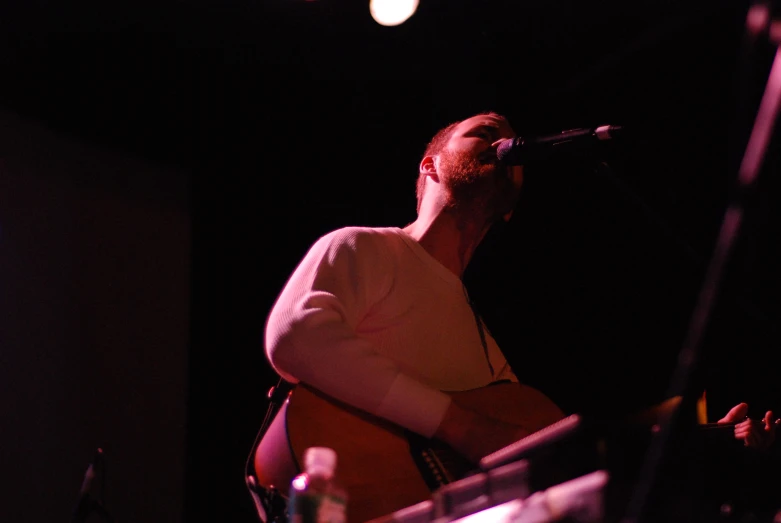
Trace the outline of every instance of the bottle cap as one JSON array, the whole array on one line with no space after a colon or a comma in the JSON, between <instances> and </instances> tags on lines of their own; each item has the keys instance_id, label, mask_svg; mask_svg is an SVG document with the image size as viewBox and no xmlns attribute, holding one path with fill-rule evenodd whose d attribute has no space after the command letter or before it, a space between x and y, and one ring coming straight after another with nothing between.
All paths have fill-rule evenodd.
<instances>
[{"instance_id":1,"label":"bottle cap","mask_svg":"<svg viewBox=\"0 0 781 523\"><path fill-rule=\"evenodd\" d=\"M332 476L335 470L337 457L336 453L333 449L326 447L310 447L305 451L304 460L304 465L307 472L311 474L322 474L328 476Z\"/></svg>"}]
</instances>

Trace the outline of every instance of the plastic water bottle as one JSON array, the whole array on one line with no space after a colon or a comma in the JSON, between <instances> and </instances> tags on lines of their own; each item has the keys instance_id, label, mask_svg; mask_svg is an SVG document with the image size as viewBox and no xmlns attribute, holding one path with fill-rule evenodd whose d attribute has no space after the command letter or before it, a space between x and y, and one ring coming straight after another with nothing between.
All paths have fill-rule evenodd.
<instances>
[{"instance_id":1,"label":"plastic water bottle","mask_svg":"<svg viewBox=\"0 0 781 523\"><path fill-rule=\"evenodd\" d=\"M347 492L335 476L337 457L336 453L333 449L325 447L311 447L304 452L304 472L300 473L292 480L289 493L288 512L290 523L346 523Z\"/></svg>"}]
</instances>

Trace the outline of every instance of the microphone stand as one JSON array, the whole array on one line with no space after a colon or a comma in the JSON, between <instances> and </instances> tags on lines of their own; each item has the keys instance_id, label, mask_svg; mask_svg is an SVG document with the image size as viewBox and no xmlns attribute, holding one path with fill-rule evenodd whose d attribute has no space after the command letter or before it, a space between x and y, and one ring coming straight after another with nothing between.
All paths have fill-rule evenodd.
<instances>
[{"instance_id":1,"label":"microphone stand","mask_svg":"<svg viewBox=\"0 0 781 523\"><path fill-rule=\"evenodd\" d=\"M116 521L102 504L88 496L84 501L85 505L84 505L81 513L76 515L71 519L71 523L80 523L86 521L90 515L94 512L104 521L110 523L116 523Z\"/></svg>"},{"instance_id":2,"label":"microphone stand","mask_svg":"<svg viewBox=\"0 0 781 523\"><path fill-rule=\"evenodd\" d=\"M697 400L696 391L691 390L691 376L696 367L700 344L721 283L723 271L738 237L743 219L745 203L752 190L762 166L781 104L781 36L777 30L774 36L770 6L766 3L756 3L749 8L746 23L746 30L751 38L767 33L771 42L777 45L775 57L771 67L757 114L738 170L737 187L725 212L722 223L689 326L688 330L668 392L668 397L681 396L681 401L668 418L661 422L647 452L634 489L630 497L622 523L636 523L643 520L650 493L656 484L660 465L672 435L677 434L681 420L681 413L692 412ZM781 22L776 21L775 25L780 26Z\"/></svg>"},{"instance_id":3,"label":"microphone stand","mask_svg":"<svg viewBox=\"0 0 781 523\"><path fill-rule=\"evenodd\" d=\"M96 469L100 468L102 482L105 483L104 462L102 449L98 448L92 461L87 468L85 473L83 482L80 490L79 499L73 512L70 523L84 523L92 513L96 513L101 518L108 523L117 523L102 503L92 497L92 483L96 475Z\"/></svg>"}]
</instances>

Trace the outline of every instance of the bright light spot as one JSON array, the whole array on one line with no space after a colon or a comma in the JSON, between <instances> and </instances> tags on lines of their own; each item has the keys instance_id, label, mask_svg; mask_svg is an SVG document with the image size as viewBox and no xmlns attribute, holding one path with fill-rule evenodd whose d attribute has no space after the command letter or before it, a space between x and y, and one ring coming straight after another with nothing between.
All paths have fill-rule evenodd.
<instances>
[{"instance_id":1,"label":"bright light spot","mask_svg":"<svg viewBox=\"0 0 781 523\"><path fill-rule=\"evenodd\" d=\"M388 26L394 26L399 25L411 17L415 12L418 6L418 0L370 0L370 11L374 20L381 25Z\"/></svg>"},{"instance_id":2,"label":"bright light spot","mask_svg":"<svg viewBox=\"0 0 781 523\"><path fill-rule=\"evenodd\" d=\"M292 487L296 490L304 490L308 483L306 475L298 475L293 479L292 483Z\"/></svg>"}]
</instances>

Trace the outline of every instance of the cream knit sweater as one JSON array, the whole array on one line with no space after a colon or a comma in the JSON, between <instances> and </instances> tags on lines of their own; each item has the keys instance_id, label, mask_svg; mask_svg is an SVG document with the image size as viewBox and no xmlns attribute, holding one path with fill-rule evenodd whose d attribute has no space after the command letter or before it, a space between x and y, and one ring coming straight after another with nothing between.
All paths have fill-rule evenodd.
<instances>
[{"instance_id":1,"label":"cream knit sweater","mask_svg":"<svg viewBox=\"0 0 781 523\"><path fill-rule=\"evenodd\" d=\"M426 437L434 434L451 400L445 392L473 389L501 379L517 380L492 336L484 329L493 376L484 352L473 311L469 304L461 280L427 253L420 244L399 228L346 227L327 234L316 241L292 274L266 320L265 349L271 365L283 378L294 383L301 381L349 404L396 423Z\"/></svg>"}]
</instances>

